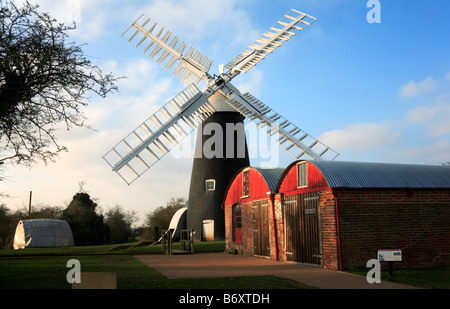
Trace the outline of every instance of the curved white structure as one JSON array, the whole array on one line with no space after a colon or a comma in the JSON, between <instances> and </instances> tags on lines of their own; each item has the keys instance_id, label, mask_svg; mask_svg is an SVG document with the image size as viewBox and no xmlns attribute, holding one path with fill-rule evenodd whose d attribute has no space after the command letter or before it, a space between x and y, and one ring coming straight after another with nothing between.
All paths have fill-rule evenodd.
<instances>
[{"instance_id":1,"label":"curved white structure","mask_svg":"<svg viewBox=\"0 0 450 309\"><path fill-rule=\"evenodd\" d=\"M172 218L170 223L169 225L169 229L173 229L174 231L172 237L173 240L175 241L179 240L180 236L180 230L182 230L186 228L186 217L187 207L183 207L176 212Z\"/></svg>"},{"instance_id":2,"label":"curved white structure","mask_svg":"<svg viewBox=\"0 0 450 309\"><path fill-rule=\"evenodd\" d=\"M74 246L73 234L69 225L66 221L51 219L33 219L29 220L20 220L16 228L13 246L14 249L22 249L26 247L53 247Z\"/></svg>"}]
</instances>

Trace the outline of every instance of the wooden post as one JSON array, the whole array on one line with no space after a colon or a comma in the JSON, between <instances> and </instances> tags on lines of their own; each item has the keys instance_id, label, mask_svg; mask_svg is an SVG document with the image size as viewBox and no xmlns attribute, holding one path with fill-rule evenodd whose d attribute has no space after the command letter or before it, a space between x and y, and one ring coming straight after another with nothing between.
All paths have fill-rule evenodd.
<instances>
[{"instance_id":1,"label":"wooden post","mask_svg":"<svg viewBox=\"0 0 450 309\"><path fill-rule=\"evenodd\" d=\"M167 253L165 251L165 241L166 243L165 236L165 232L163 229L161 232L161 249L163 254Z\"/></svg>"},{"instance_id":2,"label":"wooden post","mask_svg":"<svg viewBox=\"0 0 450 309\"><path fill-rule=\"evenodd\" d=\"M162 253L172 255L173 240L172 237L173 230L163 230L161 233L161 245Z\"/></svg>"},{"instance_id":3,"label":"wooden post","mask_svg":"<svg viewBox=\"0 0 450 309\"><path fill-rule=\"evenodd\" d=\"M194 231L192 230L181 230L180 233L180 250L183 251L187 251L191 253L194 253L194 245L193 247L194 237L193 239ZM188 248L188 250L186 250L186 249L186 244Z\"/></svg>"},{"instance_id":4,"label":"wooden post","mask_svg":"<svg viewBox=\"0 0 450 309\"><path fill-rule=\"evenodd\" d=\"M28 217L30 217L31 213L32 198L32 191L30 191L29 200L29 208Z\"/></svg>"},{"instance_id":5,"label":"wooden post","mask_svg":"<svg viewBox=\"0 0 450 309\"><path fill-rule=\"evenodd\" d=\"M168 230L168 234L169 248L169 255L172 255L173 244L172 239L173 241L172 236L172 231L174 230Z\"/></svg>"}]
</instances>

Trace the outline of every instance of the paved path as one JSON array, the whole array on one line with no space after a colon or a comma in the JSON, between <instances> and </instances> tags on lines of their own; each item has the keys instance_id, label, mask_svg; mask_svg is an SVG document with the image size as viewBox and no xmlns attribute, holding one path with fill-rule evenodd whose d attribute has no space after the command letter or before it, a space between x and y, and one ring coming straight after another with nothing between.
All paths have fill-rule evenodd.
<instances>
[{"instance_id":1,"label":"paved path","mask_svg":"<svg viewBox=\"0 0 450 309\"><path fill-rule=\"evenodd\" d=\"M409 289L414 287L384 281L381 277L381 283L368 284L365 276L361 276L338 271L333 271L313 266L287 262L281 262L252 256L234 255L223 253L200 253L191 255L140 255L135 257L166 276L173 279L178 278L226 277L235 276L249 276L272 275L296 280L309 286L325 289Z\"/></svg>"}]
</instances>

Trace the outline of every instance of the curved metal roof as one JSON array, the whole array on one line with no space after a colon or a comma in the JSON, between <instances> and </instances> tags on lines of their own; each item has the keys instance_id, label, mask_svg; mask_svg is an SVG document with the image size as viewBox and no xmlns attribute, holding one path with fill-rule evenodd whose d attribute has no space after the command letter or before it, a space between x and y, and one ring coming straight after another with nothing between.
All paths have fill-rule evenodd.
<instances>
[{"instance_id":1,"label":"curved metal roof","mask_svg":"<svg viewBox=\"0 0 450 309\"><path fill-rule=\"evenodd\" d=\"M280 179L285 169L281 168L274 168L270 169L264 168L253 168L256 170L262 175L266 182L271 192L275 192L278 182Z\"/></svg>"},{"instance_id":2,"label":"curved metal roof","mask_svg":"<svg viewBox=\"0 0 450 309\"><path fill-rule=\"evenodd\" d=\"M389 163L346 162L342 161L309 161L317 167L323 174L331 188L429 188L450 188L450 166L436 165L399 164Z\"/></svg>"}]
</instances>

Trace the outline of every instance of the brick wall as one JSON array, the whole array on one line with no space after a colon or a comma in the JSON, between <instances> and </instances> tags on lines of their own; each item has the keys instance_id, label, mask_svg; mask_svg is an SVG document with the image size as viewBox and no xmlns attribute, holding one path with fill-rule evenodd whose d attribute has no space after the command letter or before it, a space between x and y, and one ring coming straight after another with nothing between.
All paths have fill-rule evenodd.
<instances>
[{"instance_id":1,"label":"brick wall","mask_svg":"<svg viewBox=\"0 0 450 309\"><path fill-rule=\"evenodd\" d=\"M320 197L320 213L322 245L322 266L327 269L338 270L340 269L339 263L338 238L338 229L336 215L336 210L335 199L332 190L328 190L326 191L322 191Z\"/></svg>"},{"instance_id":2,"label":"brick wall","mask_svg":"<svg viewBox=\"0 0 450 309\"><path fill-rule=\"evenodd\" d=\"M227 252L233 252L236 250L238 254L253 255L253 234L252 230L253 226L252 221L252 202L246 202L241 204L241 214L242 230L241 243L237 243L233 241L232 220L232 205L225 206L225 236L226 248Z\"/></svg>"},{"instance_id":3,"label":"brick wall","mask_svg":"<svg viewBox=\"0 0 450 309\"><path fill-rule=\"evenodd\" d=\"M450 265L450 191L423 190L419 191L405 190L335 190L335 195L338 199L343 265L344 269L360 267L365 267L368 260L375 258L377 249L402 249L403 262L396 263L396 267L420 267L446 265Z\"/></svg>"},{"instance_id":4,"label":"brick wall","mask_svg":"<svg viewBox=\"0 0 450 309\"><path fill-rule=\"evenodd\" d=\"M284 261L286 260L284 247L284 228L283 215L282 208L283 194L278 194L274 196L273 200L275 212L275 219L276 233L277 234L273 234L273 238L276 235L277 248L277 260ZM272 259L275 259L275 253L272 253ZM271 251L275 251L275 246L273 246Z\"/></svg>"},{"instance_id":5,"label":"brick wall","mask_svg":"<svg viewBox=\"0 0 450 309\"><path fill-rule=\"evenodd\" d=\"M381 190L334 190L334 196L332 190L323 190L320 196L320 209L322 248L322 264L324 268L336 270L340 268L339 257L341 253L343 270L354 268L365 268L368 260L376 258L377 249L402 249L403 255L403 262L397 263L395 267L420 267L450 265L450 192L441 191ZM252 202L242 203L242 243L236 243L232 242L232 205L225 206L226 250L237 250L239 254L253 255ZM282 208L283 194L278 194L273 197L276 220L272 220L273 212L272 204L269 200L269 227L271 251L271 258L282 261L286 260L284 249L284 226ZM337 224L336 209L336 200L338 209L339 225ZM340 232L340 240L338 236L338 228Z\"/></svg>"}]
</instances>

